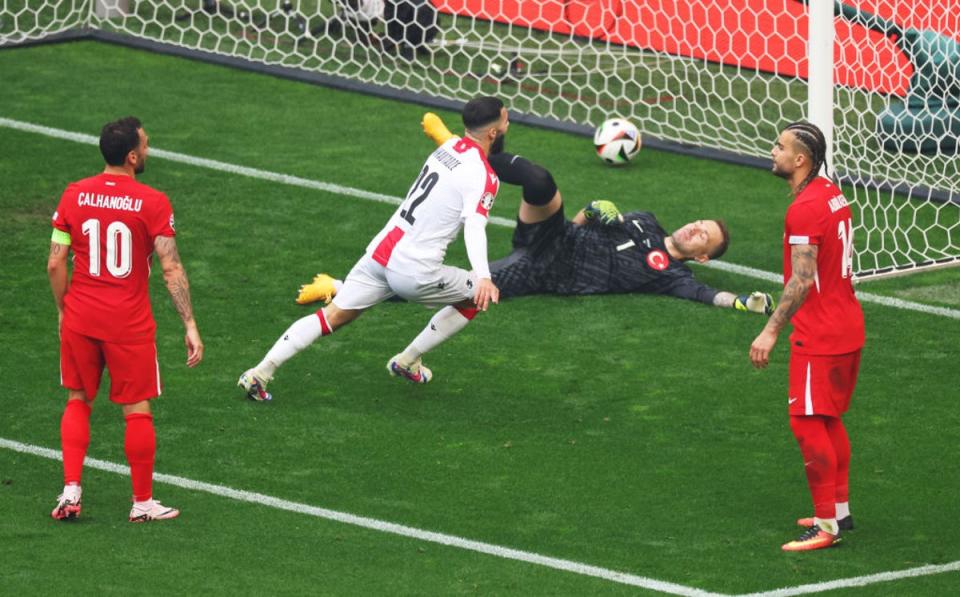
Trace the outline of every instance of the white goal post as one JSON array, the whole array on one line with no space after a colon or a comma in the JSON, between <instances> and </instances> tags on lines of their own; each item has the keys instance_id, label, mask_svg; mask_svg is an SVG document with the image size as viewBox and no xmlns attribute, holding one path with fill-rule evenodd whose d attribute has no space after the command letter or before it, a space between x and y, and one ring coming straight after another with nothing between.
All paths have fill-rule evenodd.
<instances>
[{"instance_id":1,"label":"white goal post","mask_svg":"<svg viewBox=\"0 0 960 597\"><path fill-rule=\"evenodd\" d=\"M830 143L829 173L842 182L855 208L856 277L860 280L960 264L960 7L952 0L548 0L0 0L0 48L35 42L78 30L93 36L242 63L250 68L299 73L428 104L452 106L482 92L501 96L514 111L556 127L584 132L613 115L634 121L650 146L699 151L758 165L768 163L770 147L779 130L788 122L807 118L822 127Z\"/></svg>"}]
</instances>

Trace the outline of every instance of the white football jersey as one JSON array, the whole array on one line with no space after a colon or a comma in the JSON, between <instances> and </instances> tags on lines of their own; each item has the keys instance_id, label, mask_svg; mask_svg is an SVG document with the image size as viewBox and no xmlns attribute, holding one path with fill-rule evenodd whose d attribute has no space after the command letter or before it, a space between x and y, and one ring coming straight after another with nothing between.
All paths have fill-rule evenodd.
<instances>
[{"instance_id":1,"label":"white football jersey","mask_svg":"<svg viewBox=\"0 0 960 597\"><path fill-rule=\"evenodd\" d=\"M404 200L385 226L368 245L366 254L388 269L409 275L428 274L435 272L442 264L448 246L458 235L466 218L475 212L486 218L499 189L499 181L479 146L466 137L451 139L435 150L428 158Z\"/></svg>"}]
</instances>

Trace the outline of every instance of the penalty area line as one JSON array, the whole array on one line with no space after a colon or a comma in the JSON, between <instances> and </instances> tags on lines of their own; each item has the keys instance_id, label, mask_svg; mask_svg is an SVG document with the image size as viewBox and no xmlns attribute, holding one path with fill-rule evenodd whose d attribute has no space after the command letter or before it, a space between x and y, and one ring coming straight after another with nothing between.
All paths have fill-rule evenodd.
<instances>
[{"instance_id":1,"label":"penalty area line","mask_svg":"<svg viewBox=\"0 0 960 597\"><path fill-rule=\"evenodd\" d=\"M325 182L203 158L166 150L151 148L149 153L155 157L189 165L297 187L312 189L360 199L396 205L402 202L403 198ZM7 118L0 117L0 126L16 130L84 144L97 146L100 140L92 135L68 131ZM929 305L870 293L858 292L857 297L862 301L899 309L908 310L960 320L960 310ZM782 283L782 275L723 261L709 261L705 266L740 275L773 283ZM508 228L516 228L515 220L490 215L489 222Z\"/></svg>"},{"instance_id":2,"label":"penalty area line","mask_svg":"<svg viewBox=\"0 0 960 597\"><path fill-rule=\"evenodd\" d=\"M681 585L567 560L468 539L462 537L435 532L333 510L290 501L267 495L204 482L167 474L154 473L154 481L160 483L258 505L315 517L385 533L415 539L493 556L504 559L518 561L678 596L689 597L727 597L719 594ZM17 452L59 461L62 457L59 451L6 439L0 437L0 447ZM88 457L84 461L85 467L129 476L129 467L115 463Z\"/></svg>"}]
</instances>

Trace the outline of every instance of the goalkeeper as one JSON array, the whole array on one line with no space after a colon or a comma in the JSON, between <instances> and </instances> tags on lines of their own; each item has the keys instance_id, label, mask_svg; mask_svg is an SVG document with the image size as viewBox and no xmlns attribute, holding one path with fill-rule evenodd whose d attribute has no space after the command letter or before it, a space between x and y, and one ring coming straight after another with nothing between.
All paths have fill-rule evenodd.
<instances>
[{"instance_id":1,"label":"goalkeeper","mask_svg":"<svg viewBox=\"0 0 960 597\"><path fill-rule=\"evenodd\" d=\"M762 292L740 295L711 288L695 279L686 261L705 262L723 255L729 243L729 235L723 220L697 220L668 235L651 212L631 212L622 214L611 201L592 201L571 220L565 219L562 199L550 171L524 158L505 152L488 155L489 163L502 182L522 186L523 192L510 254L490 264L493 279L503 298L535 294L577 295L635 292L666 295L739 310L770 314L775 306L772 296ZM303 303L329 298L334 291L332 279L320 274L312 284L302 287L297 301ZM453 136L438 117L428 112L423 119L424 133L439 145Z\"/></svg>"}]
</instances>

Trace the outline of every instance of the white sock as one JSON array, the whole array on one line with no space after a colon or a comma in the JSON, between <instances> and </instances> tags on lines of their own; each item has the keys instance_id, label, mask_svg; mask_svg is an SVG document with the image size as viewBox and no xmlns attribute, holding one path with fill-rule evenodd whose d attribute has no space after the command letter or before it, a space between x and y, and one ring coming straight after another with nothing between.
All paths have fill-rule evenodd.
<instances>
[{"instance_id":1,"label":"white sock","mask_svg":"<svg viewBox=\"0 0 960 597\"><path fill-rule=\"evenodd\" d=\"M842 519L850 516L849 502L843 502L841 503L836 503L836 515L837 519Z\"/></svg>"},{"instance_id":2,"label":"white sock","mask_svg":"<svg viewBox=\"0 0 960 597\"><path fill-rule=\"evenodd\" d=\"M81 497L82 491L80 485L75 483L71 483L64 486L62 494L68 499L73 501L77 501Z\"/></svg>"},{"instance_id":3,"label":"white sock","mask_svg":"<svg viewBox=\"0 0 960 597\"><path fill-rule=\"evenodd\" d=\"M822 530L826 532L834 535L838 534L838 526L836 518L824 519L819 518L815 518L815 524Z\"/></svg>"},{"instance_id":4,"label":"white sock","mask_svg":"<svg viewBox=\"0 0 960 597\"><path fill-rule=\"evenodd\" d=\"M257 372L271 379L276 369L296 354L306 348L322 335L322 328L320 320L317 314L311 314L296 321L285 331L268 352L263 360L255 368Z\"/></svg>"},{"instance_id":5,"label":"white sock","mask_svg":"<svg viewBox=\"0 0 960 597\"><path fill-rule=\"evenodd\" d=\"M465 327L470 321L455 308L450 305L441 309L433 316L428 324L424 329L401 354L398 359L398 364L403 367L410 367L417 359L457 333Z\"/></svg>"}]
</instances>

